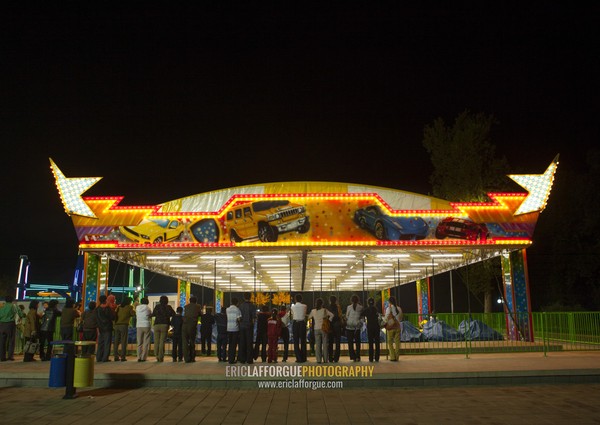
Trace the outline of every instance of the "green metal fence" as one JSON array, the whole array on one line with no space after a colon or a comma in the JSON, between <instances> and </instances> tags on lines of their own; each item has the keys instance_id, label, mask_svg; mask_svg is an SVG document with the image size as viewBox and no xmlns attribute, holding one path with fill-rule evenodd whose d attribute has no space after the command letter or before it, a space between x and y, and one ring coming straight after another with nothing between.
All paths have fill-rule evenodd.
<instances>
[{"instance_id":1,"label":"green metal fence","mask_svg":"<svg viewBox=\"0 0 600 425\"><path fill-rule=\"evenodd\" d=\"M435 320L454 331L458 331L462 323L472 320L480 322L501 335L500 339L490 340L480 340L467 332L460 338L451 338L436 340L426 340L410 342L402 341L400 350L404 354L440 354L447 353L468 355L474 353L532 352L583 351L600 350L600 312L542 312L529 315L507 315L503 313L442 313L436 315ZM405 314L404 320L410 322L416 329L422 329L422 321L431 319L417 314ZM18 354L22 352L22 336L17 333L15 352ZM519 328L518 324L525 323L530 319L531 333ZM54 340L60 339L60 316L57 320ZM387 345L381 347L386 352ZM530 333L534 338L529 338Z\"/></svg>"},{"instance_id":2,"label":"green metal fence","mask_svg":"<svg viewBox=\"0 0 600 425\"><path fill-rule=\"evenodd\" d=\"M433 319L415 314L406 314L405 319L424 333L424 340L413 342L401 342L402 352L406 354L440 354L444 353L467 354L473 353L530 352L573 351L600 350L600 312L544 312L521 315L508 315L504 313L452 313L437 314L434 319L449 333L433 339L425 339L424 320L429 321ZM501 339L478 339L476 335L470 335L468 323L469 319L483 324L501 335ZM460 329L463 323L461 338L452 333Z\"/></svg>"}]
</instances>

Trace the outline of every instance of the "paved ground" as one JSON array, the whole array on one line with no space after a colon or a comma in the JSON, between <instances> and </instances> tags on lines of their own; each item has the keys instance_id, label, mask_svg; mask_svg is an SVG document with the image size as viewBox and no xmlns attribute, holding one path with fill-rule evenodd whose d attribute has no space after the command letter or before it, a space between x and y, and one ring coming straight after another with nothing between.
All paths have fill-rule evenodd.
<instances>
[{"instance_id":1,"label":"paved ground","mask_svg":"<svg viewBox=\"0 0 600 425\"><path fill-rule=\"evenodd\" d=\"M62 400L63 391L54 389L32 388L0 388L0 407L3 424L29 423L34 424L152 424L263 424L267 425L334 424L433 424L503 425L516 424L600 424L600 407L598 401L600 384L568 384L564 385L547 385L484 387L479 386L409 389L291 390L254 390L168 389L144 388L132 390L96 389L79 392L77 399Z\"/></svg>"},{"instance_id":2,"label":"paved ground","mask_svg":"<svg viewBox=\"0 0 600 425\"><path fill-rule=\"evenodd\" d=\"M479 354L467 358L463 355L424 355L402 356L399 362L382 361L378 363L360 362L364 366L374 365L374 376L368 379L342 380L344 389L259 389L258 379L225 377L225 364L218 363L215 358L200 358L193 364L148 361L144 363L132 361L95 364L94 387L78 388L75 399L64 399L65 388L48 388L49 362L24 363L20 361L0 363L0 420L2 424L30 423L35 424L160 424L376 424L380 425L427 424L509 425L514 424L600 424L600 351L583 352L531 353ZM135 389L112 386L126 378L140 385ZM343 360L339 365L356 366L353 362ZM309 365L317 365L310 358Z\"/></svg>"},{"instance_id":3,"label":"paved ground","mask_svg":"<svg viewBox=\"0 0 600 425\"><path fill-rule=\"evenodd\" d=\"M348 367L373 367L371 376L367 379L360 377L344 379L345 389L368 386L406 387L511 384L515 385L539 383L555 384L566 383L600 383L600 351L583 351L579 352L554 352L545 356L541 353L502 353L474 354L469 357L457 354L433 355L403 355L398 363L382 360L378 363L361 362L355 363L344 357L336 365ZM195 363L174 363L167 359L161 364L151 357L144 363L136 362L133 356L126 362L94 363L94 387L111 387L127 385L141 387L153 387L256 388L260 377L233 379L226 374L227 365L219 362L213 357L199 357ZM51 362L37 362L23 363L18 355L15 362L0 362L0 387L20 386L31 387L47 387ZM317 366L313 357L304 366ZM278 366L294 366L294 362L278 363ZM267 364L258 362L253 365L259 367Z\"/></svg>"}]
</instances>

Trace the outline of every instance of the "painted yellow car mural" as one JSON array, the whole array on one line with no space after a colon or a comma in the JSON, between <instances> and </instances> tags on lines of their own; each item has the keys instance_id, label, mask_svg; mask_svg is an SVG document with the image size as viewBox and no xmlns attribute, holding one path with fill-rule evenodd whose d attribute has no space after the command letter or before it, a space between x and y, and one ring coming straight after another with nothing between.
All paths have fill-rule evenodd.
<instances>
[{"instance_id":1,"label":"painted yellow car mural","mask_svg":"<svg viewBox=\"0 0 600 425\"><path fill-rule=\"evenodd\" d=\"M140 225L131 227L125 226L120 226L119 231L127 238L135 242L143 244L158 244L179 239L182 235L185 229L183 223L176 219L152 219Z\"/></svg>"},{"instance_id":2,"label":"painted yellow car mural","mask_svg":"<svg viewBox=\"0 0 600 425\"><path fill-rule=\"evenodd\" d=\"M305 206L292 203L286 199L252 202L236 206L226 213L226 225L229 230L230 240L234 242L239 242L247 240L258 240L262 242L276 242L280 234L295 231L299 233L307 233L310 228L310 223Z\"/></svg>"}]
</instances>

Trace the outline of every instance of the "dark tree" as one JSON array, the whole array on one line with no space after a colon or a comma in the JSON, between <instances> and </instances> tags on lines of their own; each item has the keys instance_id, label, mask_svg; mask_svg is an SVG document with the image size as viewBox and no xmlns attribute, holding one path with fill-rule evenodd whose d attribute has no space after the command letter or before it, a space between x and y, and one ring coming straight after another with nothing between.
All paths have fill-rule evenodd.
<instances>
[{"instance_id":1,"label":"dark tree","mask_svg":"<svg viewBox=\"0 0 600 425\"><path fill-rule=\"evenodd\" d=\"M571 172L566 173L560 187L557 186L560 205L553 209L547 220L548 233L552 239L549 265L550 271L547 280L543 310L598 310L600 303L600 223L598 212L600 208L600 193L597 186L600 181L600 150L595 149L587 152L585 165L575 173Z\"/></svg>"},{"instance_id":2,"label":"dark tree","mask_svg":"<svg viewBox=\"0 0 600 425\"><path fill-rule=\"evenodd\" d=\"M436 119L432 124L425 127L423 144L430 156L434 170L430 180L433 196L457 202L488 201L487 192L505 190L508 184L506 176L509 170L506 158L495 158L495 146L491 141L490 136L491 126L497 122L492 115L488 116L482 113L475 114L465 111L457 117L453 126L447 126L442 118Z\"/></svg>"}]
</instances>

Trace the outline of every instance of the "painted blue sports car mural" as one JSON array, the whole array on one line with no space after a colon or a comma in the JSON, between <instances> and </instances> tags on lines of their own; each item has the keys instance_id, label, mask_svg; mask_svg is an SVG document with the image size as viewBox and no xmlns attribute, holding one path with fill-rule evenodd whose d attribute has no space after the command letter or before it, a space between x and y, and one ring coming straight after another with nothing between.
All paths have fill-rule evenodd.
<instances>
[{"instance_id":1,"label":"painted blue sports car mural","mask_svg":"<svg viewBox=\"0 0 600 425\"><path fill-rule=\"evenodd\" d=\"M419 240L427 237L429 230L428 224L421 217L393 217L385 214L379 206L375 205L371 205L355 211L354 220L360 227L369 231L379 240Z\"/></svg>"}]
</instances>

